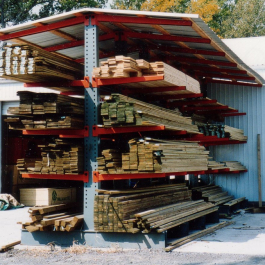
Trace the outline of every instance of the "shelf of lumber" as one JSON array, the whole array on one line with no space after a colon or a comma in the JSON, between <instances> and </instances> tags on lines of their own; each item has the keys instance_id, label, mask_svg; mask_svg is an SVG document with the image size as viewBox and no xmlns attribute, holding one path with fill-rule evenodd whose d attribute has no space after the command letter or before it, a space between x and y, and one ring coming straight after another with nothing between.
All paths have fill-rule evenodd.
<instances>
[{"instance_id":1,"label":"shelf of lumber","mask_svg":"<svg viewBox=\"0 0 265 265\"><path fill-rule=\"evenodd\" d=\"M22 176L22 178L35 179L45 179L62 180L69 180L78 181L82 181L86 183L89 181L89 177L88 172L85 171L83 174L28 174L24 173L20 176Z\"/></svg>"},{"instance_id":2,"label":"shelf of lumber","mask_svg":"<svg viewBox=\"0 0 265 265\"><path fill-rule=\"evenodd\" d=\"M95 171L93 173L93 182L95 183L108 180L121 180L136 179L157 178L164 178L171 175L176 176L183 176L188 174L195 175L219 174L230 174L243 173L248 171L246 170L230 170L229 168L225 168L223 169L219 169L200 171L196 171L176 172L172 172L152 173L144 173L114 174L99 174L99 172Z\"/></svg>"},{"instance_id":3,"label":"shelf of lumber","mask_svg":"<svg viewBox=\"0 0 265 265\"><path fill-rule=\"evenodd\" d=\"M42 129L38 130L38 129L27 130L23 130L23 135L59 135L60 138L81 138L88 137L89 135L89 133L88 126L85 126L84 129Z\"/></svg>"}]
</instances>

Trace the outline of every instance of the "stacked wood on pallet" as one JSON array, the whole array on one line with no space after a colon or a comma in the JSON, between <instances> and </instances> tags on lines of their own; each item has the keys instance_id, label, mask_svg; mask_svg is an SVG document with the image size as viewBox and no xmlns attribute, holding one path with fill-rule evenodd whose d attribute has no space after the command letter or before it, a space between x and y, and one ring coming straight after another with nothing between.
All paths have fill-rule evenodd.
<instances>
[{"instance_id":1,"label":"stacked wood on pallet","mask_svg":"<svg viewBox=\"0 0 265 265\"><path fill-rule=\"evenodd\" d=\"M40 159L36 159L34 167L27 167L26 164L25 159L23 158L17 160L17 168L21 173L42 174L78 174L83 172L83 149L82 145L75 144L70 141L60 139L56 139L55 142L52 142L47 145L40 145L42 158Z\"/></svg>"},{"instance_id":2,"label":"stacked wood on pallet","mask_svg":"<svg viewBox=\"0 0 265 265\"><path fill-rule=\"evenodd\" d=\"M145 172L148 173L152 172L156 173L165 172L174 172L197 171L208 170L208 157L209 151L206 151L204 147L195 142L179 141L169 141L150 138L146 138L144 139L133 139L129 141L130 149L129 153L122 153L118 150L109 149L102 152L102 157L97 158L99 165L98 169L99 173L104 174L131 173Z\"/></svg>"},{"instance_id":3,"label":"stacked wood on pallet","mask_svg":"<svg viewBox=\"0 0 265 265\"><path fill-rule=\"evenodd\" d=\"M164 76L163 80L159 81L140 82L141 87L156 87L177 86L186 87L186 90L178 90L165 93L168 94L183 94L192 92L195 93L200 93L200 85L198 81L178 70L168 65L163 62L157 62L149 63L142 59L134 60L133 58L121 56L115 56L115 58L111 58L106 61L102 61L99 68L93 68L93 77L104 79L117 78L147 76ZM131 83L126 85L126 87L136 87L140 84Z\"/></svg>"},{"instance_id":4,"label":"stacked wood on pallet","mask_svg":"<svg viewBox=\"0 0 265 265\"><path fill-rule=\"evenodd\" d=\"M117 191L105 190L99 190L99 195L95 195L94 206L94 226L96 231L103 232L123 232L136 233L141 231L141 228L137 228L137 223L136 214L140 212L184 201L191 201L191 191L186 186L186 184L176 184L174 185L166 185L154 187L139 188L128 190Z\"/></svg>"},{"instance_id":5,"label":"stacked wood on pallet","mask_svg":"<svg viewBox=\"0 0 265 265\"><path fill-rule=\"evenodd\" d=\"M75 204L58 204L60 205L44 206L38 206L29 208L30 220L22 223L22 229L26 229L30 232L43 231L65 231L70 232L78 229L82 226L84 217L83 214L77 213Z\"/></svg>"},{"instance_id":6,"label":"stacked wood on pallet","mask_svg":"<svg viewBox=\"0 0 265 265\"><path fill-rule=\"evenodd\" d=\"M17 93L20 98L20 102L19 107L9 107L7 111L8 114L16 115L20 117L8 117L4 120L9 124L9 129L34 129L57 128L83 128L84 124L83 118L84 112L84 99L76 98L68 96L61 95L53 93L37 93L26 91L19 91Z\"/></svg>"},{"instance_id":7,"label":"stacked wood on pallet","mask_svg":"<svg viewBox=\"0 0 265 265\"><path fill-rule=\"evenodd\" d=\"M112 126L135 125L141 125L145 126L150 125L164 125L166 129L171 130L184 130L190 133L199 133L197 126L192 124L191 118L187 117L180 116L179 112L174 111L170 110L150 104L119 94L112 94L111 96L105 97L106 101L101 104L101 114L104 126Z\"/></svg>"},{"instance_id":8,"label":"stacked wood on pallet","mask_svg":"<svg viewBox=\"0 0 265 265\"><path fill-rule=\"evenodd\" d=\"M213 185L209 185L205 186L197 187L192 188L192 195L193 199L204 199L205 201L213 203L215 205L220 205L228 202L234 199L234 196L232 196L228 195L228 192L221 190L223 189L219 186Z\"/></svg>"},{"instance_id":9,"label":"stacked wood on pallet","mask_svg":"<svg viewBox=\"0 0 265 265\"><path fill-rule=\"evenodd\" d=\"M77 80L83 78L84 74L84 70L82 65L74 61L55 54L53 53L47 52L42 49L36 47L32 47L28 45L16 45L18 44L11 45L11 44L4 47L0 50L0 76L4 78L24 82L56 81L61 80Z\"/></svg>"}]
</instances>

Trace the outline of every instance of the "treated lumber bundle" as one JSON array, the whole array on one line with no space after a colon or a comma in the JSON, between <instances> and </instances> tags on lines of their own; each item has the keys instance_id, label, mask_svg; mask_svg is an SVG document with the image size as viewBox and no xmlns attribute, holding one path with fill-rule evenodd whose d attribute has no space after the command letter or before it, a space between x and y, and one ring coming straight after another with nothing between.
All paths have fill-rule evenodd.
<instances>
[{"instance_id":1,"label":"treated lumber bundle","mask_svg":"<svg viewBox=\"0 0 265 265\"><path fill-rule=\"evenodd\" d=\"M164 125L167 130L184 130L190 133L199 133L198 127L192 124L191 118L181 116L179 112L167 109L150 104L119 94L114 94L114 93L110 96L105 97L105 102L101 104L101 115L103 122L104 126L116 126L135 125L139 126L156 125Z\"/></svg>"},{"instance_id":2,"label":"treated lumber bundle","mask_svg":"<svg viewBox=\"0 0 265 265\"><path fill-rule=\"evenodd\" d=\"M150 232L154 230L158 232L162 232L198 218L209 214L218 211L218 207L216 207L211 203L205 202L202 200L198 201L194 201L178 203L169 205L165 207L156 208L151 210L142 212L135 214L135 216L137 219L137 223L138 227L146 233Z\"/></svg>"},{"instance_id":3,"label":"treated lumber bundle","mask_svg":"<svg viewBox=\"0 0 265 265\"><path fill-rule=\"evenodd\" d=\"M200 85L198 81L193 78L161 61L149 63L141 59L135 61L133 58L121 56L116 56L113 58L111 58L106 61L102 61L99 68L93 68L93 77L104 79L117 78L147 76L163 76L163 80L136 83L132 83L126 84L126 87L132 88L135 87L141 87L147 89L151 87L156 87L179 86L186 87L186 90L177 90L165 93L161 92L161 94L175 94L196 93L200 93Z\"/></svg>"},{"instance_id":4,"label":"treated lumber bundle","mask_svg":"<svg viewBox=\"0 0 265 265\"><path fill-rule=\"evenodd\" d=\"M49 81L72 80L81 79L84 75L84 70L82 65L70 59L66 59L66 58L53 53L52 54L42 49L36 47L32 47L28 45L9 44L0 50L0 76L4 78L24 82L32 82Z\"/></svg>"},{"instance_id":5,"label":"treated lumber bundle","mask_svg":"<svg viewBox=\"0 0 265 265\"><path fill-rule=\"evenodd\" d=\"M83 146L68 140L56 139L50 143L46 145L41 145L37 146L40 147L42 152L41 153L42 158L35 161L35 165L32 167L27 167L23 163L23 159L18 159L18 168L24 169L19 173L44 174L78 174L83 172Z\"/></svg>"},{"instance_id":6,"label":"treated lumber bundle","mask_svg":"<svg viewBox=\"0 0 265 265\"><path fill-rule=\"evenodd\" d=\"M96 231L103 232L124 232L135 233L140 232L141 229L137 228L135 214L140 211L144 211L158 207L163 206L182 201L189 201L191 198L191 193L187 188L185 183L181 184L165 185L153 187L137 188L129 190L114 191L102 190L98 190L99 195L96 195L94 201L94 226Z\"/></svg>"},{"instance_id":7,"label":"treated lumber bundle","mask_svg":"<svg viewBox=\"0 0 265 265\"><path fill-rule=\"evenodd\" d=\"M214 225L203 230L181 238L173 241L168 244L170 245L166 247L165 250L166 251L168 252L171 251L176 248L192 241L203 236L210 234L217 230L232 224L235 222L230 221L228 222L222 222L216 225Z\"/></svg>"},{"instance_id":8,"label":"treated lumber bundle","mask_svg":"<svg viewBox=\"0 0 265 265\"><path fill-rule=\"evenodd\" d=\"M65 231L69 232L80 228L83 222L84 216L76 211L77 205L75 204L62 204L58 205L46 206L41 206L33 207L29 208L29 214L30 220L22 223L22 229L26 229L30 232L41 231Z\"/></svg>"},{"instance_id":9,"label":"treated lumber bundle","mask_svg":"<svg viewBox=\"0 0 265 265\"><path fill-rule=\"evenodd\" d=\"M229 201L233 200L235 198L232 196L228 195L228 192L223 191L221 187L213 185L207 185L209 186L197 187L193 188L192 191L192 197L198 199L204 199L205 201L213 203L215 205L220 205Z\"/></svg>"},{"instance_id":10,"label":"treated lumber bundle","mask_svg":"<svg viewBox=\"0 0 265 265\"><path fill-rule=\"evenodd\" d=\"M131 139L129 142L129 152L123 153L119 150L104 150L102 153L103 157L97 157L98 165L98 169L99 173L103 174L132 173L145 172L147 173L174 172L199 171L208 170L208 156L209 152L202 146L195 142L181 141L169 141L151 138L145 138L143 139ZM111 152L110 160L107 160L104 154L108 154Z\"/></svg>"}]
</instances>

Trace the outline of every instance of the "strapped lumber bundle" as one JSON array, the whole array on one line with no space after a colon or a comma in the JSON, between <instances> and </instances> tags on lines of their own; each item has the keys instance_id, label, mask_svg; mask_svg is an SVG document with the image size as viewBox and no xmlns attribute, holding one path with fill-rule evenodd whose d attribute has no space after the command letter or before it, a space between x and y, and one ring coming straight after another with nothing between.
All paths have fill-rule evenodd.
<instances>
[{"instance_id":1,"label":"strapped lumber bundle","mask_svg":"<svg viewBox=\"0 0 265 265\"><path fill-rule=\"evenodd\" d=\"M191 192L187 189L185 182L181 184L167 185L151 187L139 188L118 191L106 190L98 190L99 194L95 196L94 203L94 226L96 231L103 232L122 232L137 233L142 229L137 228L137 221L134 215L140 211L144 211L158 207L165 206L179 202L191 200Z\"/></svg>"},{"instance_id":2,"label":"strapped lumber bundle","mask_svg":"<svg viewBox=\"0 0 265 265\"><path fill-rule=\"evenodd\" d=\"M40 159L36 159L34 167L27 167L24 163L24 159L18 159L17 164L17 168L21 173L42 174L78 174L83 172L83 147L81 144L79 145L70 141L59 139L55 139L55 142L52 142L47 145L40 145L42 158Z\"/></svg>"},{"instance_id":3,"label":"strapped lumber bundle","mask_svg":"<svg viewBox=\"0 0 265 265\"><path fill-rule=\"evenodd\" d=\"M161 92L163 94L179 94L200 93L200 85L198 81L182 72L161 61L149 63L141 59L135 61L133 58L121 56L116 56L113 58L111 58L106 61L102 61L99 68L93 68L93 76L97 78L105 79L116 78L133 77L146 76L163 76L163 80L155 81L144 82L134 83L129 83L124 86L128 88L139 87L146 88L147 92L149 87L160 87L177 86L186 87L186 90L177 90L165 93Z\"/></svg>"},{"instance_id":4,"label":"strapped lumber bundle","mask_svg":"<svg viewBox=\"0 0 265 265\"><path fill-rule=\"evenodd\" d=\"M20 102L19 107L9 107L6 113L19 116L20 117L7 117L4 121L8 123L10 129L44 129L48 128L51 129L64 128L71 129L84 128L84 99L67 96L54 93L37 93L26 91L19 91L17 93L20 98Z\"/></svg>"},{"instance_id":5,"label":"strapped lumber bundle","mask_svg":"<svg viewBox=\"0 0 265 265\"><path fill-rule=\"evenodd\" d=\"M72 60L46 51L42 49L36 47L32 47L28 45L23 45L11 44L4 47L0 50L0 76L7 79L10 79L22 82L58 81L63 80L77 80L83 78L84 72L83 65L79 64Z\"/></svg>"},{"instance_id":6,"label":"strapped lumber bundle","mask_svg":"<svg viewBox=\"0 0 265 265\"><path fill-rule=\"evenodd\" d=\"M83 214L76 212L76 204L58 204L60 205L44 206L38 206L29 208L28 212L30 213L30 220L22 223L22 229L26 229L30 232L41 231L65 231L69 232L78 229L82 226L84 217Z\"/></svg>"},{"instance_id":7,"label":"strapped lumber bundle","mask_svg":"<svg viewBox=\"0 0 265 265\"><path fill-rule=\"evenodd\" d=\"M234 199L234 197L229 195L228 196L228 192L221 190L223 189L219 186L213 185L208 185L206 186L196 187L192 188L192 195L193 199L204 199L205 201L213 203L215 205L220 205L224 203L228 202Z\"/></svg>"},{"instance_id":8,"label":"strapped lumber bundle","mask_svg":"<svg viewBox=\"0 0 265 265\"><path fill-rule=\"evenodd\" d=\"M204 147L195 142L181 141L169 141L150 138L146 138L144 139L132 139L129 141L130 151L126 153L122 153L118 150L109 149L102 152L103 157L96 158L99 164L98 169L99 173L104 174L131 173L145 172L147 173L174 172L197 171L208 170L208 157L209 151L206 151Z\"/></svg>"},{"instance_id":9,"label":"strapped lumber bundle","mask_svg":"<svg viewBox=\"0 0 265 265\"><path fill-rule=\"evenodd\" d=\"M192 124L191 118L182 116L176 111L170 110L150 104L119 94L114 93L110 96L102 97L105 98L105 102L101 104L101 114L104 126L121 126L130 125L145 126L164 125L167 130L184 130L190 133L199 133L198 127Z\"/></svg>"}]
</instances>

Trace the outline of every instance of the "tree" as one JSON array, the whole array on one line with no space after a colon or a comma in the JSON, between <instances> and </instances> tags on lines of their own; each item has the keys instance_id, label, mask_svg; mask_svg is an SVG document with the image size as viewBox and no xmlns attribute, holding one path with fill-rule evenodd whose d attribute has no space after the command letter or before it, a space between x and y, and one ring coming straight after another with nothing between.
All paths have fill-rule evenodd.
<instances>
[{"instance_id":1,"label":"tree","mask_svg":"<svg viewBox=\"0 0 265 265\"><path fill-rule=\"evenodd\" d=\"M107 0L97 0L99 1L93 0L0 0L0 6L1 26L3 29L7 25L15 25L30 20L34 20L40 18L46 17L75 9L86 7L98 7L100 8L105 6Z\"/></svg>"},{"instance_id":2,"label":"tree","mask_svg":"<svg viewBox=\"0 0 265 265\"><path fill-rule=\"evenodd\" d=\"M223 37L228 38L251 37L260 36L265 35L265 0L247 0L249 1L242 0L238 0L231 6L231 10L229 15L223 22L221 26L221 32Z\"/></svg>"}]
</instances>

